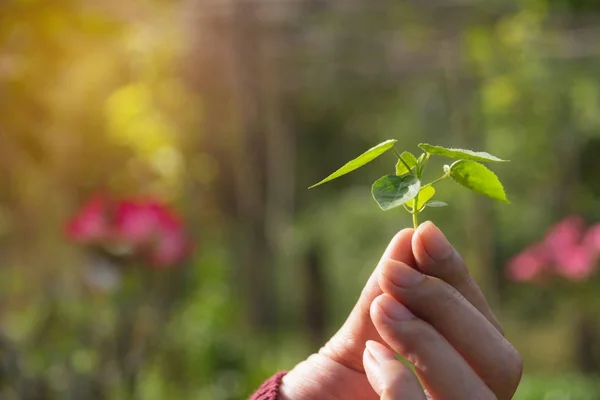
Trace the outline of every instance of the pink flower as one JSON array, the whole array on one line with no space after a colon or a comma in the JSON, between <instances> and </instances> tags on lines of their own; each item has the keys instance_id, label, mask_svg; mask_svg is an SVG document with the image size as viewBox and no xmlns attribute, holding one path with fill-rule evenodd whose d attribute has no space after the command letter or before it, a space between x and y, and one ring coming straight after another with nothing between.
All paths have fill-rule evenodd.
<instances>
[{"instance_id":1,"label":"pink flower","mask_svg":"<svg viewBox=\"0 0 600 400\"><path fill-rule=\"evenodd\" d=\"M155 242L149 253L149 261L154 265L158 267L169 267L177 264L185 258L191 249L191 243L189 242L180 217L171 210L163 207L160 211L158 215L157 233Z\"/></svg>"},{"instance_id":2,"label":"pink flower","mask_svg":"<svg viewBox=\"0 0 600 400\"><path fill-rule=\"evenodd\" d=\"M600 224L596 224L589 228L584 237L583 242L585 246L596 252L600 252Z\"/></svg>"},{"instance_id":3,"label":"pink flower","mask_svg":"<svg viewBox=\"0 0 600 400\"><path fill-rule=\"evenodd\" d=\"M509 263L507 271L508 277L513 280L521 282L534 281L540 278L546 269L549 259L547 250L543 244L536 244L531 247L526 249L513 258Z\"/></svg>"},{"instance_id":4,"label":"pink flower","mask_svg":"<svg viewBox=\"0 0 600 400\"><path fill-rule=\"evenodd\" d=\"M170 230L164 232L159 238L155 246L150 253L148 257L150 262L157 267L167 267L175 265L186 257L191 247L182 231L177 230L177 231Z\"/></svg>"},{"instance_id":5,"label":"pink flower","mask_svg":"<svg viewBox=\"0 0 600 400\"><path fill-rule=\"evenodd\" d=\"M115 215L113 232L116 237L132 245L137 246L143 245L154 239L162 210L162 206L152 201L140 201L124 200L117 205Z\"/></svg>"},{"instance_id":6,"label":"pink flower","mask_svg":"<svg viewBox=\"0 0 600 400\"><path fill-rule=\"evenodd\" d=\"M186 257L190 246L182 222L178 216L164 205L151 200L139 201L132 201L128 200L120 203L117 207L114 232L116 237L135 247L149 262L158 267L168 267L177 264Z\"/></svg>"},{"instance_id":7,"label":"pink flower","mask_svg":"<svg viewBox=\"0 0 600 400\"><path fill-rule=\"evenodd\" d=\"M106 212L108 201L103 195L98 194L91 197L89 201L85 203L78 213L72 219L67 222L66 231L67 235L72 241L80 243L90 243L105 240L109 234L109 224Z\"/></svg>"},{"instance_id":8,"label":"pink flower","mask_svg":"<svg viewBox=\"0 0 600 400\"><path fill-rule=\"evenodd\" d=\"M560 276L573 281L583 281L592 276L596 268L596 257L593 251L584 245L575 245L569 249L566 249L562 252L558 253L556 257L556 271Z\"/></svg>"},{"instance_id":9,"label":"pink flower","mask_svg":"<svg viewBox=\"0 0 600 400\"><path fill-rule=\"evenodd\" d=\"M546 236L544 243L547 248L553 255L553 257L557 257L571 249L575 245L579 244L583 235L584 227L584 220L579 216L576 215L567 217L553 227Z\"/></svg>"},{"instance_id":10,"label":"pink flower","mask_svg":"<svg viewBox=\"0 0 600 400\"><path fill-rule=\"evenodd\" d=\"M579 216L569 216L558 223L550 230L541 244L537 244L517 255L507 267L507 273L510 278L517 281L534 281L544 272L551 273L572 281L580 282L590 278L595 272L600 251L600 224L593 226L584 234L584 220Z\"/></svg>"},{"instance_id":11,"label":"pink flower","mask_svg":"<svg viewBox=\"0 0 600 400\"><path fill-rule=\"evenodd\" d=\"M549 233L546 237L545 242L548 249L552 254L552 258L556 265L556 272L563 277L575 281L582 281L590 277L594 272L596 268L596 251L590 246L595 239L595 233L589 231L584 235L584 220L579 216L570 216L557 224Z\"/></svg>"},{"instance_id":12,"label":"pink flower","mask_svg":"<svg viewBox=\"0 0 600 400\"><path fill-rule=\"evenodd\" d=\"M136 256L156 267L165 268L176 266L188 256L191 249L191 244L180 217L166 205L152 199L139 200L125 199L117 203L113 213L108 212L108 200L102 196L95 196L67 223L67 233L72 240L78 243L100 245L107 249L113 249L126 250L122 253Z\"/></svg>"}]
</instances>

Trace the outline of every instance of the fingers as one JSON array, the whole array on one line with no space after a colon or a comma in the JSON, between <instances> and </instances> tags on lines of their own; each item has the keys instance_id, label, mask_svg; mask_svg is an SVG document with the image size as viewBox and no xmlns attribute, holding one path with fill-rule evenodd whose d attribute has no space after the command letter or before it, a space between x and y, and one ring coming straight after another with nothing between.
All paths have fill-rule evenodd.
<instances>
[{"instance_id":1,"label":"fingers","mask_svg":"<svg viewBox=\"0 0 600 400\"><path fill-rule=\"evenodd\" d=\"M495 399L494 395L455 349L449 344L447 340L430 325L416 317L409 310L388 294L383 294L374 301L371 308L371 316L376 327L383 340L395 350L413 364L418 374L434 399L441 400L463 400L468 399L487 400ZM379 383L375 378L373 383Z\"/></svg>"},{"instance_id":2,"label":"fingers","mask_svg":"<svg viewBox=\"0 0 600 400\"><path fill-rule=\"evenodd\" d=\"M388 348L377 342L373 341L368 341L363 356L363 363L367 376L372 387L383 400L426 400L424 392L417 378L414 374L406 365L402 364Z\"/></svg>"},{"instance_id":3,"label":"fingers","mask_svg":"<svg viewBox=\"0 0 600 400\"><path fill-rule=\"evenodd\" d=\"M455 288L500 331L502 331L498 322L481 291L471 275L462 258L446 238L444 234L432 223L428 221L419 226L412 238L412 247L419 271L428 275L436 277L446 282Z\"/></svg>"},{"instance_id":4,"label":"fingers","mask_svg":"<svg viewBox=\"0 0 600 400\"><path fill-rule=\"evenodd\" d=\"M438 278L425 275L403 263L392 260L388 260L382 264L379 283L382 290L404 305L443 336L500 399L511 399L521 378L522 366L521 358L514 348L503 336L483 315L452 286ZM374 319L375 324L381 335L381 330Z\"/></svg>"},{"instance_id":5,"label":"fingers","mask_svg":"<svg viewBox=\"0 0 600 400\"><path fill-rule=\"evenodd\" d=\"M399 260L409 265L415 265L411 244L412 237L414 233L414 229L404 229L395 235L388 246L379 264L367 282L361 294L357 303L344 324L326 345L321 349L320 354L325 356L356 371L363 372L362 354L364 350L365 343L369 340L380 340L379 336L370 319L369 312L372 301L382 292L379 286L379 275L382 263L388 259Z\"/></svg>"},{"instance_id":6,"label":"fingers","mask_svg":"<svg viewBox=\"0 0 600 400\"><path fill-rule=\"evenodd\" d=\"M382 293L378 278L382 264L388 259L396 260L412 266L416 265L412 249L412 240L415 230L413 229L403 229L393 237L385 251L378 265L365 286L355 307L365 316L367 320L370 320L370 307L373 300Z\"/></svg>"}]
</instances>

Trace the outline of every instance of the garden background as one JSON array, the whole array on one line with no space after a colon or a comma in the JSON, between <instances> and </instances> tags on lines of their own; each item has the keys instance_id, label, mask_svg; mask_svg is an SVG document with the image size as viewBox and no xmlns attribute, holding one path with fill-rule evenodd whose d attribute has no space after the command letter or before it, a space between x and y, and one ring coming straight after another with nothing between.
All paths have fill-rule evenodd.
<instances>
[{"instance_id":1,"label":"garden background","mask_svg":"<svg viewBox=\"0 0 600 400\"><path fill-rule=\"evenodd\" d=\"M600 283L594 276L598 255L585 253L578 237L583 224L593 227L600 221L600 3L593 0L103 0L1 0L0 5L0 398L5 399L245 399L264 379L280 369L288 369L322 345L346 317L389 239L412 221L402 210L382 213L370 197L369 183L390 171L391 154L334 183L310 191L306 188L366 149L388 138L398 139L397 150L416 151L419 142L484 150L513 162L492 167L505 184L512 205L497 204L447 181L440 184L438 198L451 206L424 211L423 217L436 221L467 260L512 341L525 358L525 375L517 400L600 399ZM539 274L531 252L514 261L517 254L542 240L556 224L569 217L558 229L573 240L562 253L568 261L547 268L567 273Z\"/></svg>"}]
</instances>

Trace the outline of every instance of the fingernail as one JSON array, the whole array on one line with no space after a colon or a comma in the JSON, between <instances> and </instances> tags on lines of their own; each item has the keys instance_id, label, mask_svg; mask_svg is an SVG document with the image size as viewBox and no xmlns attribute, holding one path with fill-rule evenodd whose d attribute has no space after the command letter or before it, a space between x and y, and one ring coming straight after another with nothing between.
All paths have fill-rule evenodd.
<instances>
[{"instance_id":1,"label":"fingernail","mask_svg":"<svg viewBox=\"0 0 600 400\"><path fill-rule=\"evenodd\" d=\"M373 384L373 388L377 391L378 389L381 390L382 376L382 371L380 363L376 356L372 353L368 347L365 349L364 366L366 371L374 381Z\"/></svg>"},{"instance_id":2,"label":"fingernail","mask_svg":"<svg viewBox=\"0 0 600 400\"><path fill-rule=\"evenodd\" d=\"M378 363L383 363L389 361L397 361L396 357L391 351L381 344L377 342L373 341L366 341L366 348L373 357Z\"/></svg>"},{"instance_id":3,"label":"fingernail","mask_svg":"<svg viewBox=\"0 0 600 400\"><path fill-rule=\"evenodd\" d=\"M398 321L404 321L409 320L415 318L414 314L407 308L392 297L388 295L383 295L380 299L378 303L381 308L386 315L393 320Z\"/></svg>"},{"instance_id":4,"label":"fingernail","mask_svg":"<svg viewBox=\"0 0 600 400\"><path fill-rule=\"evenodd\" d=\"M391 282L397 286L406 288L414 286L421 282L425 277L422 273L399 261L387 259L382 272Z\"/></svg>"},{"instance_id":5,"label":"fingernail","mask_svg":"<svg viewBox=\"0 0 600 400\"><path fill-rule=\"evenodd\" d=\"M423 245L425 250L434 261L444 261L451 255L454 249L440 229L431 222L427 221L420 226L418 230L419 237Z\"/></svg>"}]
</instances>

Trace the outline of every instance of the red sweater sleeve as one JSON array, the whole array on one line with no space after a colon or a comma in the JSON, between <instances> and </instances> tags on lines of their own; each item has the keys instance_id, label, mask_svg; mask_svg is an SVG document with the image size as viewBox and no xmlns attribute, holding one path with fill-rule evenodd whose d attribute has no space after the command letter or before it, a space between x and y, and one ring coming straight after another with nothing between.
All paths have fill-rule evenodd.
<instances>
[{"instance_id":1,"label":"red sweater sleeve","mask_svg":"<svg viewBox=\"0 0 600 400\"><path fill-rule=\"evenodd\" d=\"M286 372L280 372L275 375L264 382L258 390L251 396L250 396L249 400L278 400L281 383L283 378L286 374Z\"/></svg>"}]
</instances>

